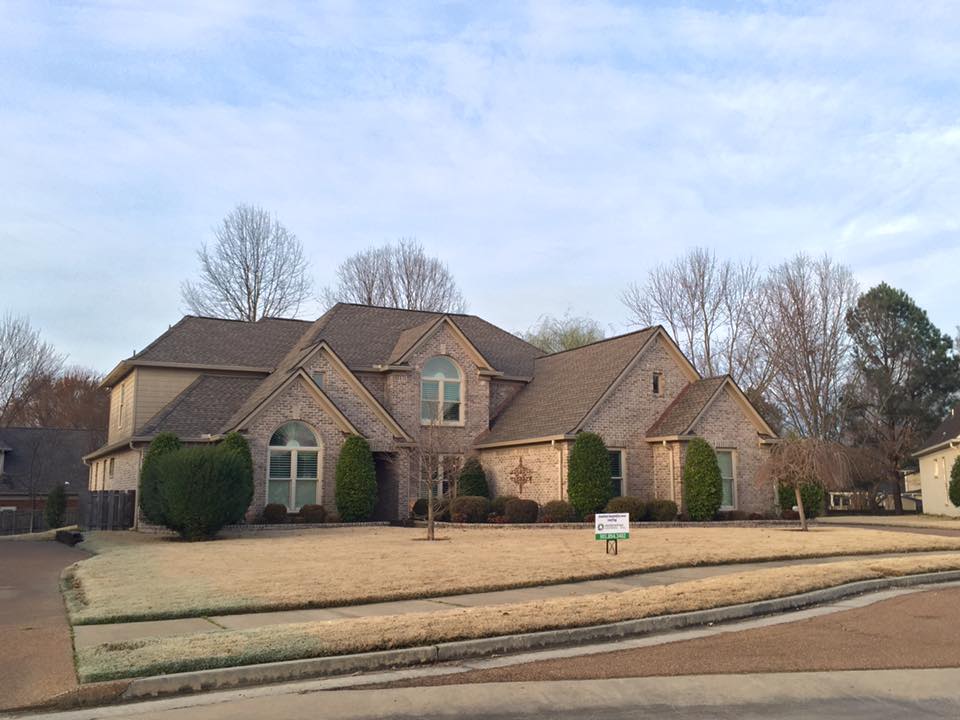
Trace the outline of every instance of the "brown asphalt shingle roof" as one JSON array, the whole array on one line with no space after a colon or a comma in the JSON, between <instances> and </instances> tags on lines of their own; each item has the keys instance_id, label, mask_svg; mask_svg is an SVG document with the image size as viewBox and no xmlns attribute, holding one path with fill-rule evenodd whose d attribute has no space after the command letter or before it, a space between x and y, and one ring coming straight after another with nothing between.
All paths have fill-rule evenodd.
<instances>
[{"instance_id":1,"label":"brown asphalt shingle roof","mask_svg":"<svg viewBox=\"0 0 960 720\"><path fill-rule=\"evenodd\" d=\"M960 436L960 403L953 408L951 412L928 438L925 442L921 451L929 448L951 439Z\"/></svg>"},{"instance_id":2,"label":"brown asphalt shingle roof","mask_svg":"<svg viewBox=\"0 0 960 720\"><path fill-rule=\"evenodd\" d=\"M347 304L338 304L315 322L313 327L305 333L299 344L303 347L325 340L351 369L364 368L388 363L402 344L408 343L404 351L414 344L433 322L442 317L443 313L386 308ZM543 354L538 348L476 316L457 314L448 315L477 349L497 370L509 376L531 377L534 360Z\"/></svg>"},{"instance_id":3,"label":"brown asphalt shingle roof","mask_svg":"<svg viewBox=\"0 0 960 720\"><path fill-rule=\"evenodd\" d=\"M192 316L186 316L130 360L139 360L202 365L262 368L274 368L311 325L308 321L274 318L267 318L254 322L248 322Z\"/></svg>"},{"instance_id":4,"label":"brown asphalt shingle roof","mask_svg":"<svg viewBox=\"0 0 960 720\"><path fill-rule=\"evenodd\" d=\"M238 376L203 374L148 421L136 434L149 436L162 431L173 432L182 438L196 438L206 434L219 434L228 420L264 380L259 376Z\"/></svg>"},{"instance_id":5,"label":"brown asphalt shingle roof","mask_svg":"<svg viewBox=\"0 0 960 720\"><path fill-rule=\"evenodd\" d=\"M478 439L478 445L566 434L572 432L652 335L656 332L656 327L643 330L571 350L536 359L532 380L497 418L489 433Z\"/></svg>"},{"instance_id":6,"label":"brown asphalt shingle roof","mask_svg":"<svg viewBox=\"0 0 960 720\"><path fill-rule=\"evenodd\" d=\"M647 431L646 437L666 437L684 434L710 400L727 379L727 376L718 376L699 380L688 384Z\"/></svg>"},{"instance_id":7,"label":"brown asphalt shingle roof","mask_svg":"<svg viewBox=\"0 0 960 720\"><path fill-rule=\"evenodd\" d=\"M81 458L98 446L103 435L100 431L53 428L2 427L0 431L0 445L6 450L2 474L0 478L0 496L7 494L30 494L31 490L38 495L45 496L56 484L68 482L67 493L74 494L87 489L89 470Z\"/></svg>"}]
</instances>

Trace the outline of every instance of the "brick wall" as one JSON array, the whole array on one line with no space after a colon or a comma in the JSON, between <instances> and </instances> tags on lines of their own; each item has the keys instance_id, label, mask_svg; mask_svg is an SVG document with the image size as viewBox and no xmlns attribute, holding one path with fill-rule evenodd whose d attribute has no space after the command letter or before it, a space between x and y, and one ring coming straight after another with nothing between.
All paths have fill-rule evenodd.
<instances>
[{"instance_id":1,"label":"brick wall","mask_svg":"<svg viewBox=\"0 0 960 720\"><path fill-rule=\"evenodd\" d=\"M311 361L307 372L311 373L319 371L324 373L324 391L334 403L369 441L373 451L390 451L394 449L394 441L393 434L371 407L369 403L361 397L347 379L324 351L317 354Z\"/></svg>"},{"instance_id":2,"label":"brick wall","mask_svg":"<svg viewBox=\"0 0 960 720\"><path fill-rule=\"evenodd\" d=\"M492 496L513 495L527 499L532 499L541 504L559 498L566 499L567 466L570 442L559 442L552 445L548 443L480 450L480 458L486 473ZM532 473L532 481L524 486L522 492L518 486L512 482L510 474L518 465L522 458L523 465Z\"/></svg>"},{"instance_id":3,"label":"brick wall","mask_svg":"<svg viewBox=\"0 0 960 720\"><path fill-rule=\"evenodd\" d=\"M731 390L727 389L716 399L693 429L696 435L702 437L716 449L734 450L736 506L738 510L763 513L773 510L775 503L774 487L759 480L758 472L769 453L769 447L759 445L756 428L748 419L743 408L733 396Z\"/></svg>"},{"instance_id":4,"label":"brick wall","mask_svg":"<svg viewBox=\"0 0 960 720\"><path fill-rule=\"evenodd\" d=\"M334 493L335 489L334 472L341 445L346 435L327 412L320 407L315 397L302 379L297 379L256 415L245 431L252 454L254 469L254 497L248 512L248 520L258 517L266 503L268 456L269 441L274 432L284 423L294 420L303 421L314 431L322 448L319 475L318 502L328 508L335 508Z\"/></svg>"},{"instance_id":5,"label":"brick wall","mask_svg":"<svg viewBox=\"0 0 960 720\"><path fill-rule=\"evenodd\" d=\"M88 489L94 489L94 472L97 471L96 489L105 490L137 490L139 485L139 473L143 450L139 449L132 450L128 448L123 450L119 450L92 463L89 469ZM112 457L114 461L114 470L112 478L109 473L109 464ZM100 465L95 467L95 463L103 463Z\"/></svg>"},{"instance_id":6,"label":"brick wall","mask_svg":"<svg viewBox=\"0 0 960 720\"><path fill-rule=\"evenodd\" d=\"M609 448L625 450L626 459L625 466L624 493L648 500L659 498L670 499L667 482L661 477L661 491L655 483L654 449L645 439L647 430L664 411L689 381L674 356L666 348L662 339L658 338L645 350L627 376L623 378L613 394L603 402L588 422L585 429L600 434ZM654 395L652 388L653 372L661 372L660 395Z\"/></svg>"}]
</instances>

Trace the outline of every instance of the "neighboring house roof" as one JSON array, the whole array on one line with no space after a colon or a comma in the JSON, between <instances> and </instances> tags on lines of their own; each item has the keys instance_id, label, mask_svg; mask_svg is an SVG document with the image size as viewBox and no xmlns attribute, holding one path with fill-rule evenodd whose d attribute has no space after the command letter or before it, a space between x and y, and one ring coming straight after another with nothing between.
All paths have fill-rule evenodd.
<instances>
[{"instance_id":1,"label":"neighboring house roof","mask_svg":"<svg viewBox=\"0 0 960 720\"><path fill-rule=\"evenodd\" d=\"M960 438L960 404L957 404L931 435L926 440L921 450L917 451L914 455L919 456L937 448L947 442Z\"/></svg>"},{"instance_id":2,"label":"neighboring house roof","mask_svg":"<svg viewBox=\"0 0 960 720\"><path fill-rule=\"evenodd\" d=\"M532 380L500 414L487 434L478 439L478 444L486 445L538 438L562 436L573 432L652 336L657 333L658 327L642 330L536 359Z\"/></svg>"},{"instance_id":3,"label":"neighboring house roof","mask_svg":"<svg viewBox=\"0 0 960 720\"><path fill-rule=\"evenodd\" d=\"M81 457L98 446L103 434L98 431L51 428L0 428L0 446L7 448L4 453L3 473L0 477L0 496L30 494L45 495L58 483L69 482L68 492L79 492L87 487L88 471Z\"/></svg>"},{"instance_id":4,"label":"neighboring house roof","mask_svg":"<svg viewBox=\"0 0 960 720\"><path fill-rule=\"evenodd\" d=\"M263 382L261 377L203 374L155 415L138 431L138 435L153 435L162 431L172 432L183 438L197 438L207 435L216 435L250 395Z\"/></svg>"},{"instance_id":5,"label":"neighboring house roof","mask_svg":"<svg viewBox=\"0 0 960 720\"><path fill-rule=\"evenodd\" d=\"M699 380L685 386L663 413L646 432L646 437L661 437L685 435L706 406L726 381L727 376L719 376Z\"/></svg>"}]
</instances>

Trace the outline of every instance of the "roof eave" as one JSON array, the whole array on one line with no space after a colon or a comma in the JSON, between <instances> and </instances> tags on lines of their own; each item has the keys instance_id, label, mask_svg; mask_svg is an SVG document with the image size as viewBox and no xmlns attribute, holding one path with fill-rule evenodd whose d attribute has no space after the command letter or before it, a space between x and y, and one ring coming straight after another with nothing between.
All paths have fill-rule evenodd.
<instances>
[{"instance_id":1,"label":"roof eave","mask_svg":"<svg viewBox=\"0 0 960 720\"><path fill-rule=\"evenodd\" d=\"M943 448L948 447L952 448L956 444L960 444L960 434L956 437L948 439L934 445L929 446L913 453L910 457L920 457Z\"/></svg>"},{"instance_id":2,"label":"roof eave","mask_svg":"<svg viewBox=\"0 0 960 720\"><path fill-rule=\"evenodd\" d=\"M535 444L543 444L549 442L575 440L576 434L563 434L553 435L530 438L498 441L481 443L474 446L477 449L488 449Z\"/></svg>"}]
</instances>

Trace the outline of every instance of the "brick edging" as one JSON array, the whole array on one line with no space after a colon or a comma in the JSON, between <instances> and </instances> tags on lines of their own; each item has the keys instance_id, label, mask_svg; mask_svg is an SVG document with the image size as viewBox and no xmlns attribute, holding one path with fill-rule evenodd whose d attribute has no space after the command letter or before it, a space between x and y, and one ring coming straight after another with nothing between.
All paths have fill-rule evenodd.
<instances>
[{"instance_id":1,"label":"brick edging","mask_svg":"<svg viewBox=\"0 0 960 720\"><path fill-rule=\"evenodd\" d=\"M646 529L679 528L721 528L728 527L751 528L799 528L799 521L781 520L755 520L753 521L723 521L687 522L680 521L670 522L630 522L630 528L639 530ZM571 529L594 530L594 523L518 523L514 524L502 523L457 523L436 521L434 527L448 529L504 529L508 530L519 529ZM426 521L417 520L414 524L418 527L426 527Z\"/></svg>"}]
</instances>

